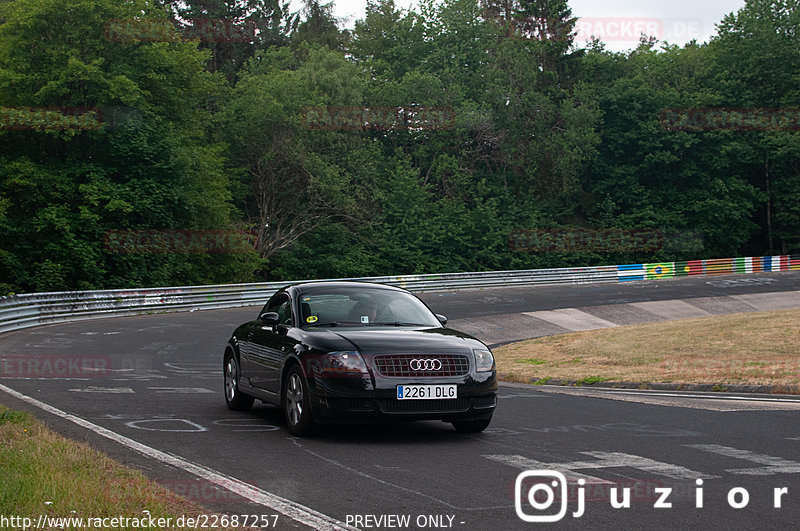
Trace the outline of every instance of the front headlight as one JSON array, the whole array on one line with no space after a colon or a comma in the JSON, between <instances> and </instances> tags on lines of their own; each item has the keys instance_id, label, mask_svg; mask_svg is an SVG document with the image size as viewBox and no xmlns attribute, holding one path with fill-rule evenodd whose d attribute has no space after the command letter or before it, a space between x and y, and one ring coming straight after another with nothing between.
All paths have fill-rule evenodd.
<instances>
[{"instance_id":1,"label":"front headlight","mask_svg":"<svg viewBox=\"0 0 800 531\"><path fill-rule=\"evenodd\" d=\"M312 370L316 375L333 376L359 375L368 372L366 365L359 352L355 351L334 351L314 358L312 365Z\"/></svg>"},{"instance_id":2,"label":"front headlight","mask_svg":"<svg viewBox=\"0 0 800 531\"><path fill-rule=\"evenodd\" d=\"M486 349L477 349L473 351L475 356L476 364L476 372L485 372L493 370L495 366L494 358L490 350Z\"/></svg>"}]
</instances>

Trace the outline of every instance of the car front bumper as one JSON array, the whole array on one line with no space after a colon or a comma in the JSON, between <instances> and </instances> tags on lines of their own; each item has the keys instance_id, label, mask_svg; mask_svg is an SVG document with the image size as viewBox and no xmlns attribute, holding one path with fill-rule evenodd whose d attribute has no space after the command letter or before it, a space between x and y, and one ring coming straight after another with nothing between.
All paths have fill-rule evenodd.
<instances>
[{"instance_id":1,"label":"car front bumper","mask_svg":"<svg viewBox=\"0 0 800 531\"><path fill-rule=\"evenodd\" d=\"M490 418L495 410L498 384L496 371L473 373L457 378L346 378L338 377L330 378L316 377L309 383L312 411L316 420L320 422L333 421L424 420L473 420ZM434 384L457 384L457 398L449 399L397 400L397 385L429 385Z\"/></svg>"}]
</instances>

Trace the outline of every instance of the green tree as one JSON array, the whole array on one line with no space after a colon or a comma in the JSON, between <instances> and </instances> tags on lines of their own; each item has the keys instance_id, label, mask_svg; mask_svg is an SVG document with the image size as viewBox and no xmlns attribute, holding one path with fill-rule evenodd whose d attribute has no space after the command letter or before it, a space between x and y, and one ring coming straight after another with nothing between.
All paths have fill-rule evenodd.
<instances>
[{"instance_id":1,"label":"green tree","mask_svg":"<svg viewBox=\"0 0 800 531\"><path fill-rule=\"evenodd\" d=\"M577 65L584 51L573 48L575 19L564 1L540 1L499 3L499 7L487 7L486 17L498 12L503 22L500 26L504 28L490 49L490 59L487 66L489 83L489 99L492 103L497 129L502 132L503 142L499 145L505 170L513 175L513 183L520 194L530 194L545 202L557 223L575 222L580 214L577 208L581 187L580 175L594 155L599 139L597 128L599 114L594 95L581 80Z\"/></svg>"},{"instance_id":2,"label":"green tree","mask_svg":"<svg viewBox=\"0 0 800 531\"><path fill-rule=\"evenodd\" d=\"M130 21L134 29L151 23L164 28L165 14L144 1L121 4L112 0L75 0L67 9L57 0L19 0L2 5L0 32L0 105L11 110L51 108L50 125L0 130L0 204L2 208L0 239L0 274L8 291L188 284L247 278L247 256L198 253L121 253L103 244L109 231L124 229L226 229L233 220L221 147L208 142L207 134L214 102L224 90L224 80L205 71L208 54L197 50L196 43L124 39L109 33L108 21ZM91 108L89 128L63 128L63 113L82 113Z\"/></svg>"},{"instance_id":3,"label":"green tree","mask_svg":"<svg viewBox=\"0 0 800 531\"><path fill-rule=\"evenodd\" d=\"M322 4L317 0L304 0L304 19L299 24L293 38L296 43L307 42L313 44L320 44L332 49L342 49L348 36L348 32L340 32L337 20L332 13L333 2Z\"/></svg>"},{"instance_id":4,"label":"green tree","mask_svg":"<svg viewBox=\"0 0 800 531\"><path fill-rule=\"evenodd\" d=\"M797 43L800 30L800 2L796 0L748 0L742 9L725 17L719 26L717 36L712 39L711 46L719 69L714 83L722 89L725 105L749 109L771 109L771 113L800 106L800 48ZM744 147L738 151L744 171L750 183L763 191L763 199L758 212L759 224L763 228L753 245L756 253L795 252L800 248L800 212L797 206L800 201L800 162L800 133L775 126L768 126L759 131L736 133Z\"/></svg>"},{"instance_id":5,"label":"green tree","mask_svg":"<svg viewBox=\"0 0 800 531\"><path fill-rule=\"evenodd\" d=\"M229 80L234 80L237 73L247 59L257 50L272 45L288 45L289 36L297 27L299 16L290 11L290 3L285 0L190 0L186 1L162 0L162 4L167 7L175 24L181 31L183 38L199 40L200 49L209 50L212 54L208 67L211 72L222 71Z\"/></svg>"},{"instance_id":6,"label":"green tree","mask_svg":"<svg viewBox=\"0 0 800 531\"><path fill-rule=\"evenodd\" d=\"M729 132L703 132L672 130L662 122L662 116L671 109L709 107L719 103L721 95L709 87L708 79L716 72L713 57L707 46L689 44L682 48L670 46L657 50L654 43L646 42L627 55L593 50L587 57L587 72L595 79L593 91L597 92L603 114L603 142L592 168L584 178L587 196L583 207L591 221L602 227L662 229L668 237L665 248L654 256L637 253L607 258L612 261L641 260L689 259L703 255L711 257L733 256L739 253L757 227L751 219L760 195L748 182L739 165L735 137Z\"/></svg>"},{"instance_id":7,"label":"green tree","mask_svg":"<svg viewBox=\"0 0 800 531\"><path fill-rule=\"evenodd\" d=\"M347 145L343 151L333 149L342 134L324 130L314 117L324 115L329 105L354 105L360 103L362 96L358 71L354 65L346 61L341 53L303 43L297 50L274 47L261 52L253 59L220 116L224 137L230 145L230 165L243 170L242 179L249 192L243 198L243 209L258 228L258 248L260 256L266 259L278 251L293 245L300 237L337 217L350 215L353 197L347 189L351 174L341 167L342 161L356 147Z\"/></svg>"},{"instance_id":8,"label":"green tree","mask_svg":"<svg viewBox=\"0 0 800 531\"><path fill-rule=\"evenodd\" d=\"M423 21L419 15L413 12L400 10L396 6L394 0L368 0L366 8L365 18L355 22L352 41L347 49L358 61L368 66L380 81L380 85L399 79L408 72L413 70L423 62L430 52L429 46L425 43Z\"/></svg>"}]
</instances>

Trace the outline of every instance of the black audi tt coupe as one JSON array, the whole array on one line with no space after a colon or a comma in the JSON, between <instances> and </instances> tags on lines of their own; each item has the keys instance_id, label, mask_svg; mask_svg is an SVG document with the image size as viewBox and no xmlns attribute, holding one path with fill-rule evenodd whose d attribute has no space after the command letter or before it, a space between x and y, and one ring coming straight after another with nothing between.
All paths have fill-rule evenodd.
<instances>
[{"instance_id":1,"label":"black audi tt coupe","mask_svg":"<svg viewBox=\"0 0 800 531\"><path fill-rule=\"evenodd\" d=\"M384 285L355 282L310 282L285 287L272 296L257 318L236 328L225 349L223 368L226 404L232 410L248 410L256 399L282 407L289 431L298 437L311 433L318 422L337 422L436 419L451 423L460 432L480 432L489 425L496 405L497 379L494 357L488 347L471 336L445 327L446 317L434 314L420 299L405 290Z\"/></svg>"}]
</instances>

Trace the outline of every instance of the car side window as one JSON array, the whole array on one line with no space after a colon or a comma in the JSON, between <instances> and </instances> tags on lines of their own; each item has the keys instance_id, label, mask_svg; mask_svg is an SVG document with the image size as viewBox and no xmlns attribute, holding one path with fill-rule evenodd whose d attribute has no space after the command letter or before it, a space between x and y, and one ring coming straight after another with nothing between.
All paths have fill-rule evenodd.
<instances>
[{"instance_id":1,"label":"car side window","mask_svg":"<svg viewBox=\"0 0 800 531\"><path fill-rule=\"evenodd\" d=\"M265 307L264 312L278 312L279 308L289 300L288 294L282 293L275 296L269 301Z\"/></svg>"},{"instance_id":2,"label":"car side window","mask_svg":"<svg viewBox=\"0 0 800 531\"><path fill-rule=\"evenodd\" d=\"M293 326L291 301L287 293L280 293L273 297L267 304L262 311L262 313L271 312L276 312L279 316L279 323Z\"/></svg>"},{"instance_id":3,"label":"car side window","mask_svg":"<svg viewBox=\"0 0 800 531\"><path fill-rule=\"evenodd\" d=\"M288 325L293 326L292 315L291 304L289 299L287 299L275 310L279 316L279 323Z\"/></svg>"}]
</instances>

